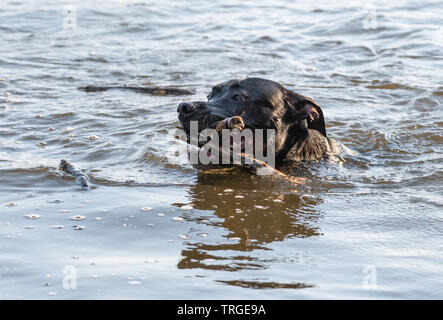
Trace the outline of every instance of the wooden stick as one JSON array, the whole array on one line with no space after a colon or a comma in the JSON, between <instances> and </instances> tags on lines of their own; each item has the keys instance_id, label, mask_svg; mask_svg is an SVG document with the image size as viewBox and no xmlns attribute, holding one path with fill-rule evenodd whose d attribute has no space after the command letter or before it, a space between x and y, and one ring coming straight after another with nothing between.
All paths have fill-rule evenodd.
<instances>
[{"instance_id":1,"label":"wooden stick","mask_svg":"<svg viewBox=\"0 0 443 320\"><path fill-rule=\"evenodd\" d=\"M295 177L289 176L267 164L267 163L254 157L252 155L240 152L239 154L240 156L241 162L240 166L249 170L255 171L255 175L260 170L264 171L262 175L269 174L274 176L285 180L295 184L304 184L306 181L306 179L301 177ZM210 128L214 128L220 135L222 133L222 129L236 129L240 131L245 127L243 120L241 116L235 116L219 121L215 122L210 125ZM234 153L231 149L228 153L218 146L212 146L219 151L219 155L229 155L230 159L234 159Z\"/></svg>"},{"instance_id":2,"label":"wooden stick","mask_svg":"<svg viewBox=\"0 0 443 320\"><path fill-rule=\"evenodd\" d=\"M150 87L125 86L98 86L88 85L90 86L80 87L77 89L87 92L101 92L113 89L131 90L137 92L144 93L161 96L172 95L189 95L194 93L190 90L170 87L158 87L154 86Z\"/></svg>"},{"instance_id":3,"label":"wooden stick","mask_svg":"<svg viewBox=\"0 0 443 320\"><path fill-rule=\"evenodd\" d=\"M294 177L287 175L284 173L267 164L267 163L254 157L254 156L241 152L237 154L240 156L240 163L232 165L238 166L247 170L248 171L258 175L271 175L289 182L293 184L305 184L308 179L301 177ZM217 146L211 147L219 151L219 160L224 155L230 156L230 159L234 159L234 155L237 155L231 150L228 152L223 150ZM195 168L204 170L205 166L209 170L219 168L218 165L213 165L209 164L205 165L194 166ZM259 170L263 172L258 174ZM199 151L201 149L197 147Z\"/></svg>"},{"instance_id":4,"label":"wooden stick","mask_svg":"<svg viewBox=\"0 0 443 320\"><path fill-rule=\"evenodd\" d=\"M259 175L266 175L268 174L277 177L294 184L303 184L306 182L306 178L298 177L293 177L286 174L276 169L269 165L265 162L254 157L248 154L240 152L241 162L241 166L249 170L253 170L257 174L260 169L263 173ZM235 154L231 151L229 154L232 156ZM223 151L220 152L227 154L227 153Z\"/></svg>"},{"instance_id":5,"label":"wooden stick","mask_svg":"<svg viewBox=\"0 0 443 320\"><path fill-rule=\"evenodd\" d=\"M62 159L60 163L60 169L69 175L73 176L75 179L76 184L80 186L85 189L90 189L90 180L86 173L82 170L76 168L76 167L66 160Z\"/></svg>"}]
</instances>

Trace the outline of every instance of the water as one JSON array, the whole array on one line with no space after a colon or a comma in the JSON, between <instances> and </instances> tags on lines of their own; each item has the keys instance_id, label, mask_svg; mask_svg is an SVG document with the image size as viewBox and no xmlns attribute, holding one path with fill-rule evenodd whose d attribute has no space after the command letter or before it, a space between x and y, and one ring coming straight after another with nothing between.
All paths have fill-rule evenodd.
<instances>
[{"instance_id":1,"label":"water","mask_svg":"<svg viewBox=\"0 0 443 320\"><path fill-rule=\"evenodd\" d=\"M244 3L141 1L66 2L46 1L2 1L0 8L0 243L0 298L5 299L29 298L48 299L164 298L197 299L218 298L261 299L358 298L441 298L443 293L442 127L443 75L441 2L370 2L363 8L359 2L288 3L284 1ZM229 79L256 76L279 81L288 88L315 98L323 108L329 134L360 154L343 164L314 164L295 170L297 175L309 179L304 186L295 186L267 177L254 177L240 171L199 175L184 157L169 157L170 137L178 124L176 109L179 102L204 99L212 85ZM124 91L85 93L75 88L88 85L167 85L195 90L193 97L154 96ZM90 174L94 189L83 191L57 169L61 159L67 159Z\"/></svg>"}]
</instances>

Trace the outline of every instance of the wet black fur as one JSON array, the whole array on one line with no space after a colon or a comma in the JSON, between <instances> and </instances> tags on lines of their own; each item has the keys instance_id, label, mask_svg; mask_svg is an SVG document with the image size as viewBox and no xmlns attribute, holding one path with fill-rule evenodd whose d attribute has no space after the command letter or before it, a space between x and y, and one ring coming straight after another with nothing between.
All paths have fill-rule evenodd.
<instances>
[{"instance_id":1,"label":"wet black fur","mask_svg":"<svg viewBox=\"0 0 443 320\"><path fill-rule=\"evenodd\" d=\"M196 119L199 123L199 130L209 127L211 123L230 117L238 115L242 116L245 123L245 128L256 129L276 129L276 139L275 146L277 167L287 161L311 161L320 160L326 157L330 150L329 140L326 134L323 112L317 102L310 98L287 89L277 82L260 78L248 78L243 80L231 80L214 86L206 101L185 102L180 104L177 111L180 122L183 128L189 133L189 122ZM311 119L312 112L305 111L315 109L317 118Z\"/></svg>"}]
</instances>

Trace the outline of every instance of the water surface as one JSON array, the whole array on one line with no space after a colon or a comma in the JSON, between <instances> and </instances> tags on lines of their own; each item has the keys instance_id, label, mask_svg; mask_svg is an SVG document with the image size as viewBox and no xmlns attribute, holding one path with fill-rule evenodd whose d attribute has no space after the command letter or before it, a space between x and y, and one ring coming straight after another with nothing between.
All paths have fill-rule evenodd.
<instances>
[{"instance_id":1,"label":"water surface","mask_svg":"<svg viewBox=\"0 0 443 320\"><path fill-rule=\"evenodd\" d=\"M279 299L344 298L435 299L443 296L442 126L443 70L441 2L371 2L364 6L359 2L316 3L276 1L232 2L124 1L68 2L46 1L2 1L0 8L0 262L0 299L96 299L119 298L144 299ZM315 98L323 108L329 134L360 154L337 165L320 163L296 168L296 175L307 178L306 185L296 186L267 177L256 177L237 171L214 174L198 174L184 157L171 157L171 135L178 124L175 108L184 100L203 100L215 83L254 75L278 81L291 89ZM85 93L75 88L88 85L164 85L192 89L196 93L188 97L154 96L124 91ZM68 159L88 172L95 188L85 192L57 169L61 159ZM70 289L65 280L76 272L76 289Z\"/></svg>"}]
</instances>

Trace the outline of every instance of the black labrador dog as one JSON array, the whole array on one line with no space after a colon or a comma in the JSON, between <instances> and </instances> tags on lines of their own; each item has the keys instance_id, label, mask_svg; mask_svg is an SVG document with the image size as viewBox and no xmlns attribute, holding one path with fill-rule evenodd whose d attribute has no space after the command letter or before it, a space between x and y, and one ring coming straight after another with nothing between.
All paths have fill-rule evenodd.
<instances>
[{"instance_id":1,"label":"black labrador dog","mask_svg":"<svg viewBox=\"0 0 443 320\"><path fill-rule=\"evenodd\" d=\"M315 161L330 158L333 153L337 151L339 144L327 136L323 112L317 102L310 98L287 89L277 82L260 78L249 78L242 80L232 80L216 85L208 96L208 101L185 102L180 103L177 109L179 121L185 131L189 136L191 120L198 124L198 131L208 128L216 128L223 124L225 128L242 130L246 128L253 129L274 129L275 153L275 167L277 168L290 161L296 162L303 161Z\"/></svg>"}]
</instances>

